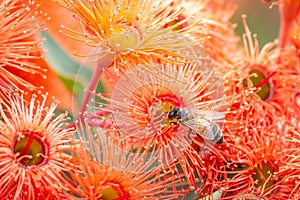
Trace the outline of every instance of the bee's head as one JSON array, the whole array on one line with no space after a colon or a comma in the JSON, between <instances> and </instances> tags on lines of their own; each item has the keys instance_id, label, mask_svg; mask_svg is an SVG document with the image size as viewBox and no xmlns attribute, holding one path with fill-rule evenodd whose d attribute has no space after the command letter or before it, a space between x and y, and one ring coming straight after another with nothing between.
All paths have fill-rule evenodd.
<instances>
[{"instance_id":1,"label":"bee's head","mask_svg":"<svg viewBox=\"0 0 300 200\"><path fill-rule=\"evenodd\" d=\"M173 120L171 119L177 118L175 119L180 119L181 115L180 113L180 109L178 107L174 107L169 113L168 115L168 119Z\"/></svg>"}]
</instances>

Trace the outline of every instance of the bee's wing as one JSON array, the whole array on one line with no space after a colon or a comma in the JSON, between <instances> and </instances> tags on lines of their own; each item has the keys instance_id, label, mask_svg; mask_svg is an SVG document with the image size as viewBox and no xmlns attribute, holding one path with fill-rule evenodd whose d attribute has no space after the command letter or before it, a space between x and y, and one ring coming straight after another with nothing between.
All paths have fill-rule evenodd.
<instances>
[{"instance_id":1,"label":"bee's wing","mask_svg":"<svg viewBox=\"0 0 300 200\"><path fill-rule=\"evenodd\" d=\"M221 112L209 110L196 110L198 111L194 111L194 115L196 115L198 119L199 118L206 118L208 120L213 120L213 121L217 120L221 120L225 118L225 114Z\"/></svg>"},{"instance_id":2,"label":"bee's wing","mask_svg":"<svg viewBox=\"0 0 300 200\"><path fill-rule=\"evenodd\" d=\"M194 131L198 134L205 139L215 143L218 143L223 138L221 129L220 128L215 122L204 117L200 118L195 118L187 121L183 121L182 124L188 127Z\"/></svg>"}]
</instances>

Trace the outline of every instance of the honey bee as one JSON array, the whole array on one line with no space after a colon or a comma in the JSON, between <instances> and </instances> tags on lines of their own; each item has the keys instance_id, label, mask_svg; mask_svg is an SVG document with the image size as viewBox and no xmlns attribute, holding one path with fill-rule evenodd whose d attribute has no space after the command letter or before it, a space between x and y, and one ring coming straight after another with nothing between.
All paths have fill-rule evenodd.
<instances>
[{"instance_id":1,"label":"honey bee","mask_svg":"<svg viewBox=\"0 0 300 200\"><path fill-rule=\"evenodd\" d=\"M216 123L215 121L224 119L225 115L224 113L210 110L206 110L192 111L191 109L174 107L169 112L167 117L170 122L170 124L177 125L179 123L189 128L188 137L191 138L189 134L193 131L195 131L196 135L201 138L207 141L214 143L219 144L223 143L223 137L221 129Z\"/></svg>"}]
</instances>

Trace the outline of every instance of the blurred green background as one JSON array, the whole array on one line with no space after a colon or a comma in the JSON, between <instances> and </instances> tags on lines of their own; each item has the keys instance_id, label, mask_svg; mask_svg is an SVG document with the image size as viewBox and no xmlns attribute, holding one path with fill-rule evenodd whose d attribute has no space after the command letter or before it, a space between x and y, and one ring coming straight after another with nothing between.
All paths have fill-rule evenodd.
<instances>
[{"instance_id":1,"label":"blurred green background","mask_svg":"<svg viewBox=\"0 0 300 200\"><path fill-rule=\"evenodd\" d=\"M278 33L280 22L278 7L276 6L270 9L271 3L262 3L261 0L235 0L236 4L238 5L238 9L237 9L235 14L232 19L233 22L237 23L238 27L236 29L236 33L241 36L244 32L244 30L241 19L241 14L247 14L247 22L250 29L252 33L257 33L258 37L260 48L267 42L272 41L278 37Z\"/></svg>"}]
</instances>

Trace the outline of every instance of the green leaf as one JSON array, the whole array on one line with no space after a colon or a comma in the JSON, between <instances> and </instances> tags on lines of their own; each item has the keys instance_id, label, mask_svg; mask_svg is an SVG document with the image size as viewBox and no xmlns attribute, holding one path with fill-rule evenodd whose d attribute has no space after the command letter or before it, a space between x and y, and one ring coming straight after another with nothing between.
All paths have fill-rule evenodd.
<instances>
[{"instance_id":1,"label":"green leaf","mask_svg":"<svg viewBox=\"0 0 300 200\"><path fill-rule=\"evenodd\" d=\"M84 89L86 89L92 76L93 72L92 70L85 66L72 59L60 46L47 32L43 32L40 36L46 39L42 45L46 50L45 57L53 70L58 76L73 95L76 99L77 105L74 106L80 106L83 100L85 93ZM105 91L104 85L99 81L96 91L100 93L104 93Z\"/></svg>"},{"instance_id":2,"label":"green leaf","mask_svg":"<svg viewBox=\"0 0 300 200\"><path fill-rule=\"evenodd\" d=\"M46 38L46 40L42 45L47 51L45 55L51 67L56 73L65 78L77 81L84 85L87 85L92 75L92 71L88 68L72 59L56 42L48 33L44 32L40 35L45 38Z\"/></svg>"}]
</instances>

